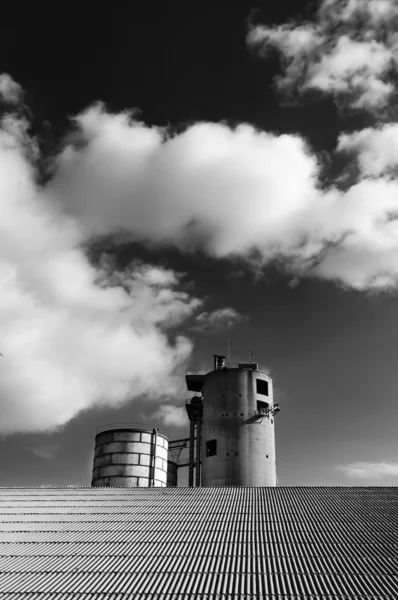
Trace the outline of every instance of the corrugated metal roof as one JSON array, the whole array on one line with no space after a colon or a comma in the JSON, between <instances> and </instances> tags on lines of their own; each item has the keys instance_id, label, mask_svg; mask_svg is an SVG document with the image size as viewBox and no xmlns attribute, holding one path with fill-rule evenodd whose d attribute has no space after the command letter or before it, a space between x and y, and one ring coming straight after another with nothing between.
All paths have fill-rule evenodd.
<instances>
[{"instance_id":1,"label":"corrugated metal roof","mask_svg":"<svg viewBox=\"0 0 398 600\"><path fill-rule=\"evenodd\" d=\"M0 600L172 600L186 600L190 598L229 600L241 598L398 598L398 488L288 488L17 488L0 490Z\"/></svg>"}]
</instances>

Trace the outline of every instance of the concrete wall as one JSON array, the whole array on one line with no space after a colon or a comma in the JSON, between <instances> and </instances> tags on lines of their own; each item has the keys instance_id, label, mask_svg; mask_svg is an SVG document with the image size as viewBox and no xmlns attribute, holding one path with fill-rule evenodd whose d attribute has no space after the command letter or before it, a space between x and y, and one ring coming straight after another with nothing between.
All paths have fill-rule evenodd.
<instances>
[{"instance_id":1,"label":"concrete wall","mask_svg":"<svg viewBox=\"0 0 398 600\"><path fill-rule=\"evenodd\" d=\"M257 400L273 404L272 379L263 372L239 368L213 371L206 375L203 390L203 419L201 452L202 456L202 486L249 486L256 487L276 485L274 426L274 419L272 415L259 421L241 425L242 420L257 409ZM268 396L256 394L256 378L268 381ZM206 456L207 441L217 440L217 454L213 456Z\"/></svg>"},{"instance_id":2,"label":"concrete wall","mask_svg":"<svg viewBox=\"0 0 398 600\"><path fill-rule=\"evenodd\" d=\"M166 487L167 483L168 461L168 438L158 433L156 437L157 441L155 449L154 444L155 437L151 431L128 428L124 429L119 428L98 433L95 440L95 453L92 478L92 486L127 487L148 487L153 485L153 459L155 451L155 480L154 485L160 487Z\"/></svg>"}]
</instances>

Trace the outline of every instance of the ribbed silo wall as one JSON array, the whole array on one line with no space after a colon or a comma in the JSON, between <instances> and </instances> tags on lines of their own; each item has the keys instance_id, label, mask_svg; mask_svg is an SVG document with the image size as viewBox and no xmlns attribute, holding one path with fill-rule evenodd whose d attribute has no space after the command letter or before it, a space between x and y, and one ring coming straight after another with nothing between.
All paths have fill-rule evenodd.
<instances>
[{"instance_id":1,"label":"ribbed silo wall","mask_svg":"<svg viewBox=\"0 0 398 600\"><path fill-rule=\"evenodd\" d=\"M203 387L203 412L201 458L201 486L238 486L259 487L276 485L274 418L272 414L259 420L250 421L249 417L258 409L257 401L273 406L272 380L266 373L249 369L233 368L213 371L206 375ZM257 380L263 381L268 389L266 394L257 392Z\"/></svg>"},{"instance_id":2,"label":"ribbed silo wall","mask_svg":"<svg viewBox=\"0 0 398 600\"><path fill-rule=\"evenodd\" d=\"M92 477L92 487L99 487L166 487L167 483L168 463L168 437L150 430L132 428L125 426L105 426L98 431L95 440L95 452Z\"/></svg>"}]
</instances>

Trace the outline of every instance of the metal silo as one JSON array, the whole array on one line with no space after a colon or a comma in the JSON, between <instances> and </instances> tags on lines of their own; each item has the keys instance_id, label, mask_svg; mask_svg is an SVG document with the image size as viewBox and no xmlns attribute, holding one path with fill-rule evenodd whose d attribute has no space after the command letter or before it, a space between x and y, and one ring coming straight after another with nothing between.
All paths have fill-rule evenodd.
<instances>
[{"instance_id":1,"label":"metal silo","mask_svg":"<svg viewBox=\"0 0 398 600\"><path fill-rule=\"evenodd\" d=\"M104 426L98 429L95 440L95 452L92 477L92 486L97 487L101 486L112 487L166 487L167 483L168 463L168 438L155 429L151 430L140 429L128 424L113 424Z\"/></svg>"},{"instance_id":2,"label":"metal silo","mask_svg":"<svg viewBox=\"0 0 398 600\"><path fill-rule=\"evenodd\" d=\"M188 372L186 377L189 390L201 393L203 402L203 414L200 426L197 430L197 439L200 439L200 456L196 463L200 462L200 477L195 478L203 486L246 486L251 487L276 486L274 423L274 415L280 409L273 401L272 380L266 372L259 369L257 363L251 362L227 365L223 357L216 356L214 370L207 373Z\"/></svg>"}]
</instances>

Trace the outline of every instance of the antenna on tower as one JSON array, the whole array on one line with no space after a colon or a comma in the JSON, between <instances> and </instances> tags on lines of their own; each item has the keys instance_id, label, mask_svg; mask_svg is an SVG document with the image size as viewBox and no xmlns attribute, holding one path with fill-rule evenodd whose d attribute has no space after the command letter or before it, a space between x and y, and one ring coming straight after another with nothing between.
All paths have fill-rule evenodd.
<instances>
[{"instance_id":1,"label":"antenna on tower","mask_svg":"<svg viewBox=\"0 0 398 600\"><path fill-rule=\"evenodd\" d=\"M254 361L254 354L253 350L250 350L249 353L249 361L252 362Z\"/></svg>"},{"instance_id":2,"label":"antenna on tower","mask_svg":"<svg viewBox=\"0 0 398 600\"><path fill-rule=\"evenodd\" d=\"M230 344L230 338L228 338L227 345L227 363L228 367L230 363L230 353L231 349Z\"/></svg>"}]
</instances>

